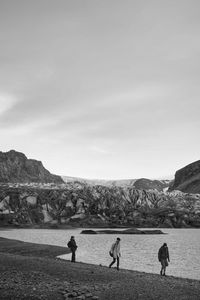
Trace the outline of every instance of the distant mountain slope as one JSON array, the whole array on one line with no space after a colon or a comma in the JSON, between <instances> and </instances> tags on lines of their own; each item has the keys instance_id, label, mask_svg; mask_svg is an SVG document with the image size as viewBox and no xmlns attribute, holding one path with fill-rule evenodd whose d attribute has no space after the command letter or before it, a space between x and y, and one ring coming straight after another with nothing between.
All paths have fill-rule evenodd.
<instances>
[{"instance_id":1,"label":"distant mountain slope","mask_svg":"<svg viewBox=\"0 0 200 300\"><path fill-rule=\"evenodd\" d=\"M96 185L109 186L128 186L133 185L136 180L137 179L129 179L115 180L97 179L87 179L78 177L62 176L63 180L67 183L74 182L78 182L94 186Z\"/></svg>"},{"instance_id":2,"label":"distant mountain slope","mask_svg":"<svg viewBox=\"0 0 200 300\"><path fill-rule=\"evenodd\" d=\"M0 182L23 183L37 182L44 183L63 183L62 177L55 175L51 174L48 170L45 169L41 161L31 159L27 159L27 157L22 153L14 150L10 150L9 152L0 152Z\"/></svg>"},{"instance_id":3,"label":"distant mountain slope","mask_svg":"<svg viewBox=\"0 0 200 300\"><path fill-rule=\"evenodd\" d=\"M200 160L195 162L194 162L178 170L175 174L175 178L173 183L170 187L170 191L175 190L179 190L186 193L191 193L195 194L196 193L200 193Z\"/></svg>"},{"instance_id":4,"label":"distant mountain slope","mask_svg":"<svg viewBox=\"0 0 200 300\"><path fill-rule=\"evenodd\" d=\"M138 179L131 179L111 180L96 180L72 177L66 176L62 176L63 180L67 183L72 182L78 182L86 184L96 186L94 185L99 185L111 187L113 186L120 187L133 187L137 189L152 190L162 191L167 188L169 187L170 180L152 180L144 178Z\"/></svg>"},{"instance_id":5,"label":"distant mountain slope","mask_svg":"<svg viewBox=\"0 0 200 300\"><path fill-rule=\"evenodd\" d=\"M152 180L144 178L142 178L135 181L134 186L136 189L153 190L162 191L166 188L170 187L169 186L170 181L168 180Z\"/></svg>"}]
</instances>

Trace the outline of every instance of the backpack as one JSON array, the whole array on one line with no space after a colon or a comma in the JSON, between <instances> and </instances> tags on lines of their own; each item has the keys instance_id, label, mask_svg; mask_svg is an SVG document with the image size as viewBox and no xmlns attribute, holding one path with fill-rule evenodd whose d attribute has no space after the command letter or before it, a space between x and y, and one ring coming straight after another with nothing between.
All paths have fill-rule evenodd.
<instances>
[{"instance_id":1,"label":"backpack","mask_svg":"<svg viewBox=\"0 0 200 300\"><path fill-rule=\"evenodd\" d=\"M70 240L67 245L69 249L70 247L71 249L72 244Z\"/></svg>"}]
</instances>

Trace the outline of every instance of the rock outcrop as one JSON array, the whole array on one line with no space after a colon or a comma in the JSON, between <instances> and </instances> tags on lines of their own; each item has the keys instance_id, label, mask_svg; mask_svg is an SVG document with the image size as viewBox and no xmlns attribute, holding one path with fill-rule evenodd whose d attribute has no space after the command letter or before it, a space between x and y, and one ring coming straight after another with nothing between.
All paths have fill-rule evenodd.
<instances>
[{"instance_id":1,"label":"rock outcrop","mask_svg":"<svg viewBox=\"0 0 200 300\"><path fill-rule=\"evenodd\" d=\"M119 234L117 235L126 234L132 235L135 234L165 234L160 230L139 230L135 228L130 228L132 229L118 230L84 230L80 233L83 234Z\"/></svg>"},{"instance_id":2,"label":"rock outcrop","mask_svg":"<svg viewBox=\"0 0 200 300\"><path fill-rule=\"evenodd\" d=\"M186 193L200 193L200 160L195 162L194 162L182 168L175 173L175 178L173 183L170 187L169 189L170 191L175 190L179 190Z\"/></svg>"},{"instance_id":3,"label":"rock outcrop","mask_svg":"<svg viewBox=\"0 0 200 300\"><path fill-rule=\"evenodd\" d=\"M27 157L22 153L18 152L14 150L7 152L0 152L0 182L8 183L6 182L15 183L28 183L32 182L45 183L55 183L59 184L64 182L60 176L55 175L51 174L48 170L45 169L41 161L31 159L27 159Z\"/></svg>"}]
</instances>

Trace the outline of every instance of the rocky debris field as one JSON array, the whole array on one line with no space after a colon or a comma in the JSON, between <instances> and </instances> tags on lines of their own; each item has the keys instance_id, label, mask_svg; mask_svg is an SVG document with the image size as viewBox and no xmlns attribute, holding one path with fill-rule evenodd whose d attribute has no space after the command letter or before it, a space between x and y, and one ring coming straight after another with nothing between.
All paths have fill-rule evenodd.
<instances>
[{"instance_id":1,"label":"rocky debris field","mask_svg":"<svg viewBox=\"0 0 200 300\"><path fill-rule=\"evenodd\" d=\"M157 274L149 274L135 271L123 270L118 271L114 268L110 269L108 267L86 264L78 262L73 264L69 261L64 261L55 257L65 250L67 253L67 248L44 245L35 245L31 251L32 244L26 243L0 238L0 299L5 300L62 300L72 299L127 300L150 300L162 300L199 300L200 288L200 281L195 280L178 278L170 276L164 277Z\"/></svg>"},{"instance_id":2,"label":"rocky debris field","mask_svg":"<svg viewBox=\"0 0 200 300\"><path fill-rule=\"evenodd\" d=\"M70 268L66 269L68 263L69 267L73 267L72 262L66 262L66 263L59 259L42 258L1 253L0 262L1 266L0 275L0 299L39 299L59 299L57 300L66 299L100 299L97 295L100 290L108 288L106 284L100 284L93 280L85 281L81 278L81 282L75 278L79 268L78 263L72 271L74 275L70 276ZM93 276L94 271L87 271L88 275ZM84 267L82 263L80 267Z\"/></svg>"},{"instance_id":3,"label":"rocky debris field","mask_svg":"<svg viewBox=\"0 0 200 300\"><path fill-rule=\"evenodd\" d=\"M96 294L99 290L103 288L107 288L106 286L90 285L83 285L75 281L63 281L58 278L53 278L47 274L39 271L20 271L13 268L8 270L1 271L0 286L0 299L33 299L37 300L41 299L83 299L81 300L88 299L94 300L99 298Z\"/></svg>"},{"instance_id":4,"label":"rocky debris field","mask_svg":"<svg viewBox=\"0 0 200 300\"><path fill-rule=\"evenodd\" d=\"M138 190L133 187L126 187L122 188L118 187L92 186L79 183L69 183L62 187L53 188L26 186L7 186L0 184L0 226L48 226L54 228L58 228L61 226L91 227L104 227L123 226L137 228L163 228L168 227L173 228L182 228L195 227L200 228L200 194L185 194L179 191L175 191L168 193L147 190Z\"/></svg>"}]
</instances>

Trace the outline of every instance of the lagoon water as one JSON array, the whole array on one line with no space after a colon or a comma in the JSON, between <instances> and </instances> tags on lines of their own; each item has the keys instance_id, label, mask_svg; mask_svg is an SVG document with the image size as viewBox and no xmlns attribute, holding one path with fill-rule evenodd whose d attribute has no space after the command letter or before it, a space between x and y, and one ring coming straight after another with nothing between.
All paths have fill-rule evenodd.
<instances>
[{"instance_id":1,"label":"lagoon water","mask_svg":"<svg viewBox=\"0 0 200 300\"><path fill-rule=\"evenodd\" d=\"M165 242L168 244L170 256L170 263L166 274L175 276L196 279L200 280L200 229L161 229L167 235L121 235L121 250L122 256L120 262L120 267L122 268L152 273L159 273L160 269L160 263L158 262L157 255L159 247ZM108 235L104 234L96 235L85 235L80 233L83 229L81 229L54 230L50 229L5 229L0 230L0 236L7 238L36 243L41 243L46 244L63 246L67 247L67 243L71 235L74 235L78 246L77 255L77 261L108 266L112 259L110 258L108 253L112 244L118 235ZM64 259L70 259L70 254L61 256Z\"/></svg>"}]
</instances>

